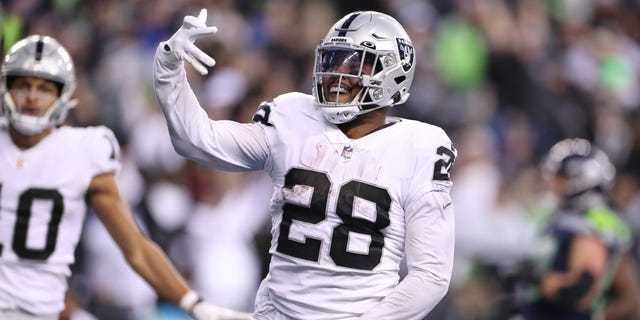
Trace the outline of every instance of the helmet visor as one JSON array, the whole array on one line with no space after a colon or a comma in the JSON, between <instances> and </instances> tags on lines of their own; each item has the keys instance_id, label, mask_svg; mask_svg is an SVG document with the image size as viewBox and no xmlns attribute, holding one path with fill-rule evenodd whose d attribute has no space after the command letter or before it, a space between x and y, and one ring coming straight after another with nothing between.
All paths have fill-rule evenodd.
<instances>
[{"instance_id":1,"label":"helmet visor","mask_svg":"<svg viewBox=\"0 0 640 320\"><path fill-rule=\"evenodd\" d=\"M375 59L375 55L371 53L365 52L363 50L343 48L320 48L318 52L316 72L331 74L340 74L357 76L366 75L371 75L373 68L373 63Z\"/></svg>"}]
</instances>

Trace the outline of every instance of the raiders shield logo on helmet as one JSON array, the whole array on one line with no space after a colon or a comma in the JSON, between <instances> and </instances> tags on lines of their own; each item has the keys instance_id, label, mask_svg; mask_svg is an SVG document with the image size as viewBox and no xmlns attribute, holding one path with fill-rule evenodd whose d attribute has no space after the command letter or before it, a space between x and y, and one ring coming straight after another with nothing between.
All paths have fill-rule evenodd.
<instances>
[{"instance_id":1,"label":"raiders shield logo on helmet","mask_svg":"<svg viewBox=\"0 0 640 320\"><path fill-rule=\"evenodd\" d=\"M402 64L404 70L407 71L410 69L413 64L414 58L414 51L413 47L410 42L405 39L401 38L396 38L398 47L399 57Z\"/></svg>"}]
</instances>

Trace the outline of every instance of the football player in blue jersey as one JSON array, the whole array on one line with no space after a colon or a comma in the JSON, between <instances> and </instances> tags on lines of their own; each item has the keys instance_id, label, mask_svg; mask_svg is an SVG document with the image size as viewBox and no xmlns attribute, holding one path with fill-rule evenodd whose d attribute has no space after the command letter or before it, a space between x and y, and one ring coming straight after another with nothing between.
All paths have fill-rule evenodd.
<instances>
[{"instance_id":1,"label":"football player in blue jersey","mask_svg":"<svg viewBox=\"0 0 640 320\"><path fill-rule=\"evenodd\" d=\"M607 304L607 294L612 288L612 280L619 269L619 276L623 277L629 266L626 262L620 264L630 246L630 230L614 210L608 204L607 192L615 176L615 168L604 153L585 139L566 139L555 144L550 150L543 164L543 172L548 188L559 200L556 211L550 216L545 232L546 239L550 239L553 245L548 257L545 270L540 274L536 298L524 307L523 312L525 320L593 320L602 318ZM617 288L629 292L634 292L618 284Z\"/></svg>"}]
</instances>

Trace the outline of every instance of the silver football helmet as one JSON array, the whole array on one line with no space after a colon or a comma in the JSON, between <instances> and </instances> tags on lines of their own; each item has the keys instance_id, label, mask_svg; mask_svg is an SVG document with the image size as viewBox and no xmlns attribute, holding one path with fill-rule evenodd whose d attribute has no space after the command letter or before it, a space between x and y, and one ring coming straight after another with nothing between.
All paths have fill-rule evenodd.
<instances>
[{"instance_id":1,"label":"silver football helmet","mask_svg":"<svg viewBox=\"0 0 640 320\"><path fill-rule=\"evenodd\" d=\"M2 112L16 130L25 135L35 135L48 128L52 128L62 123L65 119L69 110L75 106L75 102L70 99L76 87L75 71L73 62L68 52L54 39L48 36L32 35L19 41L10 48L4 59L0 72L0 95L2 103ZM37 116L22 114L12 97L8 89L8 79L17 76L29 76L43 78L61 84L61 91L58 97L43 115Z\"/></svg>"},{"instance_id":2,"label":"silver football helmet","mask_svg":"<svg viewBox=\"0 0 640 320\"><path fill-rule=\"evenodd\" d=\"M610 161L605 153L592 145L588 140L575 138L573 139L566 139L557 143L552 147L543 163L543 173L546 175L556 175L565 177L568 181L568 185L564 196L570 197L582 194L588 191L606 192L610 187L615 177L615 167Z\"/></svg>"},{"instance_id":3,"label":"silver football helmet","mask_svg":"<svg viewBox=\"0 0 640 320\"><path fill-rule=\"evenodd\" d=\"M345 123L352 120L357 116L382 107L392 106L403 103L409 98L409 91L415 72L414 49L410 38L398 21L385 14L372 11L361 11L348 14L333 25L328 33L316 49L315 66L312 92L325 118L335 124ZM338 102L341 94L349 94L350 86L346 83L355 79L363 89L350 101L345 103ZM323 81L332 81L331 85L323 86Z\"/></svg>"}]
</instances>

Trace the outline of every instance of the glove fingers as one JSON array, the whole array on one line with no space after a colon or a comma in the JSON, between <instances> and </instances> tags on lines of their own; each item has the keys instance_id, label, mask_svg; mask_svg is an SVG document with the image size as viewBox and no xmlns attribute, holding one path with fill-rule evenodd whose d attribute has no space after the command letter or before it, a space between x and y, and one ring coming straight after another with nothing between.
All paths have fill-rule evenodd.
<instances>
[{"instance_id":1,"label":"glove fingers","mask_svg":"<svg viewBox=\"0 0 640 320\"><path fill-rule=\"evenodd\" d=\"M214 27L207 27L206 23L206 19L205 21L201 20L197 17L191 16L185 16L184 20L183 21L183 26L187 28L187 29L198 28L198 29L202 28L206 29L213 28L218 29Z\"/></svg>"},{"instance_id":2,"label":"glove fingers","mask_svg":"<svg viewBox=\"0 0 640 320\"><path fill-rule=\"evenodd\" d=\"M203 75L207 75L208 73L208 71L204 65L203 65L193 57L189 54L188 53L184 55L183 59L191 64L199 73Z\"/></svg>"},{"instance_id":3,"label":"glove fingers","mask_svg":"<svg viewBox=\"0 0 640 320\"><path fill-rule=\"evenodd\" d=\"M202 24L196 17L192 16L185 16L183 22L183 26L187 27L188 28L198 27L202 26Z\"/></svg>"},{"instance_id":4,"label":"glove fingers","mask_svg":"<svg viewBox=\"0 0 640 320\"><path fill-rule=\"evenodd\" d=\"M204 27L195 29L190 31L192 35L193 36L197 36L199 37L205 35L213 34L217 33L218 29L217 27L213 26L209 27Z\"/></svg>"},{"instance_id":5,"label":"glove fingers","mask_svg":"<svg viewBox=\"0 0 640 320\"><path fill-rule=\"evenodd\" d=\"M204 36L215 34L218 30L217 26L206 26L207 14L207 10L203 8L200 12L197 17L189 15L184 17L182 26L167 42L170 46L176 59L181 59L191 64L197 71L203 75L208 74L207 66L211 66L215 65L215 60L197 47L193 42L197 39Z\"/></svg>"},{"instance_id":6,"label":"glove fingers","mask_svg":"<svg viewBox=\"0 0 640 320\"><path fill-rule=\"evenodd\" d=\"M218 31L217 27L207 27L205 28L198 28L190 29L188 30L189 34L188 36L190 41L190 42L194 42L197 39L208 35L212 35L216 33Z\"/></svg>"},{"instance_id":7,"label":"glove fingers","mask_svg":"<svg viewBox=\"0 0 640 320\"><path fill-rule=\"evenodd\" d=\"M204 24L206 24L207 16L207 10L206 8L202 8L200 11L199 15L197 16L197 20L201 21Z\"/></svg>"},{"instance_id":8,"label":"glove fingers","mask_svg":"<svg viewBox=\"0 0 640 320\"><path fill-rule=\"evenodd\" d=\"M207 9L201 9L200 13L197 17L191 16L185 16L183 23L183 25L189 29L193 29L193 28L197 29L199 33L213 34L218 30L216 26L209 27L206 25L207 13Z\"/></svg>"},{"instance_id":9,"label":"glove fingers","mask_svg":"<svg viewBox=\"0 0 640 320\"><path fill-rule=\"evenodd\" d=\"M214 65L215 65L215 60L203 51L193 44L189 44L187 49L188 55L189 55L205 64L210 67Z\"/></svg>"}]
</instances>

